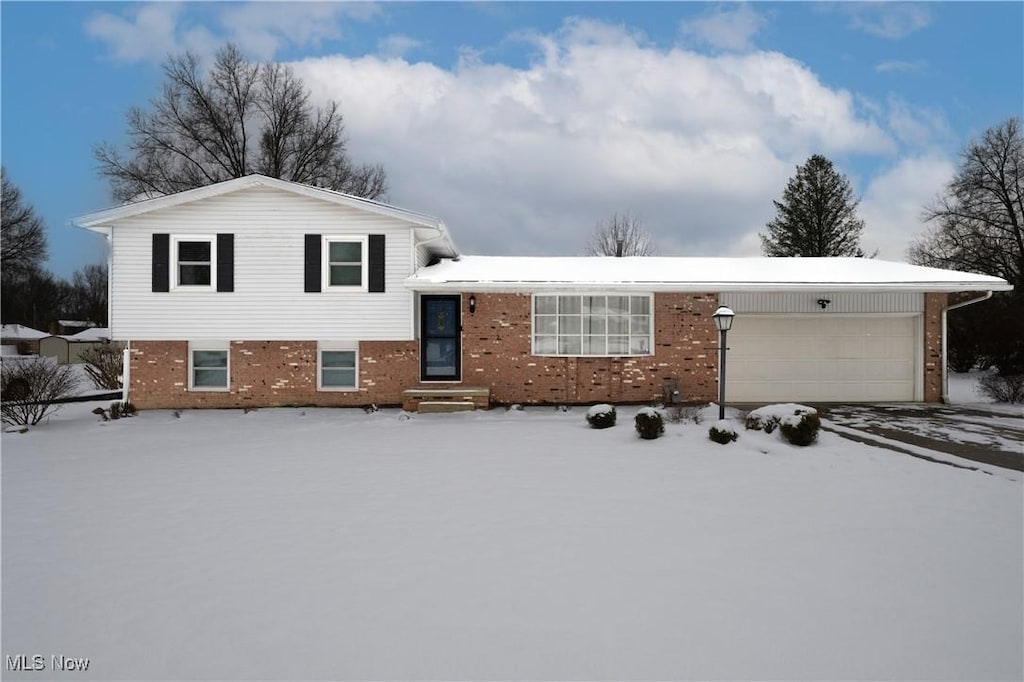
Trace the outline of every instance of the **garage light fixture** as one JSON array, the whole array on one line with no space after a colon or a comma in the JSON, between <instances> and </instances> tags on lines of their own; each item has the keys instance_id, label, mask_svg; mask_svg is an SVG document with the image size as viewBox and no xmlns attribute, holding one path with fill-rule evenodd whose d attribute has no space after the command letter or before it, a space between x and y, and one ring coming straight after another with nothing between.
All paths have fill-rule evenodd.
<instances>
[{"instance_id":1,"label":"garage light fixture","mask_svg":"<svg viewBox=\"0 0 1024 682\"><path fill-rule=\"evenodd\" d=\"M725 419L725 399L726 355L726 339L727 333L731 328L735 314L732 309L726 306L720 306L712 316L716 327L720 333L719 354L719 369L718 373L719 391L719 419Z\"/></svg>"}]
</instances>

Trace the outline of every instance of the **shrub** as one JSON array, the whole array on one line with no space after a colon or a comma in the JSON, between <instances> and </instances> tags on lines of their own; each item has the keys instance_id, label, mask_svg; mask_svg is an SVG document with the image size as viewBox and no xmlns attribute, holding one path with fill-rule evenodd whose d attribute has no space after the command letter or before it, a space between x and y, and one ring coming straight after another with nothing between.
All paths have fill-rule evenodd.
<instances>
[{"instance_id":1,"label":"shrub","mask_svg":"<svg viewBox=\"0 0 1024 682\"><path fill-rule=\"evenodd\" d=\"M1001 375L995 372L987 372L979 379L978 388L983 395L997 402L1010 403L1024 403L1024 375L1020 374L1014 375Z\"/></svg>"},{"instance_id":2,"label":"shrub","mask_svg":"<svg viewBox=\"0 0 1024 682\"><path fill-rule=\"evenodd\" d=\"M793 403L767 405L752 411L745 417L745 428L749 430L758 430L770 434L777 428L783 419L789 416L807 413L816 413L815 408Z\"/></svg>"},{"instance_id":3,"label":"shrub","mask_svg":"<svg viewBox=\"0 0 1024 682\"><path fill-rule=\"evenodd\" d=\"M802 446L810 445L816 441L820 427L820 420L816 412L803 412L785 417L781 420L780 425L782 433L791 444Z\"/></svg>"},{"instance_id":4,"label":"shrub","mask_svg":"<svg viewBox=\"0 0 1024 682\"><path fill-rule=\"evenodd\" d=\"M129 418L134 416L137 414L137 410L133 403L129 401L118 401L111 404L109 412L110 419L115 420L121 418Z\"/></svg>"},{"instance_id":5,"label":"shrub","mask_svg":"<svg viewBox=\"0 0 1024 682\"><path fill-rule=\"evenodd\" d=\"M643 439L655 439L664 433L664 423L662 415L658 410L648 407L640 409L635 418L635 427L639 435Z\"/></svg>"},{"instance_id":6,"label":"shrub","mask_svg":"<svg viewBox=\"0 0 1024 682\"><path fill-rule=\"evenodd\" d=\"M698 425L702 423L704 418L703 411L708 405L708 403L701 404L681 405L676 404L666 407L663 411L664 419L670 423L674 423L691 422Z\"/></svg>"},{"instance_id":7,"label":"shrub","mask_svg":"<svg viewBox=\"0 0 1024 682\"><path fill-rule=\"evenodd\" d=\"M69 397L77 386L78 381L71 365L59 365L54 359L42 357L10 358L3 362L0 380L0 414L4 423L21 426L37 425L45 416L58 410L61 405L56 401Z\"/></svg>"},{"instance_id":8,"label":"shrub","mask_svg":"<svg viewBox=\"0 0 1024 682\"><path fill-rule=\"evenodd\" d=\"M589 408L586 417L587 422L592 428L599 429L609 428L615 425L616 419L616 410L614 406L607 404L598 404Z\"/></svg>"},{"instance_id":9,"label":"shrub","mask_svg":"<svg viewBox=\"0 0 1024 682\"><path fill-rule=\"evenodd\" d=\"M116 343L103 343L89 348L81 354L81 358L85 365L85 371L93 381L96 387L100 389L115 390L122 387L123 363L123 347Z\"/></svg>"},{"instance_id":10,"label":"shrub","mask_svg":"<svg viewBox=\"0 0 1024 682\"><path fill-rule=\"evenodd\" d=\"M716 443L727 444L738 440L738 435L730 422L726 420L718 420L709 428L709 438Z\"/></svg>"}]
</instances>

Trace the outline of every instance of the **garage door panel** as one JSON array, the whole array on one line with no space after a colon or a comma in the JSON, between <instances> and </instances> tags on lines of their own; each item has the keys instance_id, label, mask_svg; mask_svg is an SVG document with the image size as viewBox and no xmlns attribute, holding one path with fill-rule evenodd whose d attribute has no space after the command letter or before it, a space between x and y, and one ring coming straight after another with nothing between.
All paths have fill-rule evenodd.
<instances>
[{"instance_id":1,"label":"garage door panel","mask_svg":"<svg viewBox=\"0 0 1024 682\"><path fill-rule=\"evenodd\" d=\"M797 401L913 401L916 376L917 321L915 317L867 316L813 316L750 315L738 317L729 335L728 400L738 402Z\"/></svg>"}]
</instances>

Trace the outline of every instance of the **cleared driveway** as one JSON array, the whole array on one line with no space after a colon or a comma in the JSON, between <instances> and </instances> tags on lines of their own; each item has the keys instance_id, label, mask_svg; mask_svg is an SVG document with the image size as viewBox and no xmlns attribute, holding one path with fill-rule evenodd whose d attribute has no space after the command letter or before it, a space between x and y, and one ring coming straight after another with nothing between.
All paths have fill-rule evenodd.
<instances>
[{"instance_id":1,"label":"cleared driveway","mask_svg":"<svg viewBox=\"0 0 1024 682\"><path fill-rule=\"evenodd\" d=\"M854 435L844 431L851 429L892 441L1000 467L1024 471L1024 408L995 411L980 408L950 405L912 404L844 405L831 404L816 406L824 419L845 429L835 431L846 436ZM917 451L905 450L908 454L921 455Z\"/></svg>"}]
</instances>

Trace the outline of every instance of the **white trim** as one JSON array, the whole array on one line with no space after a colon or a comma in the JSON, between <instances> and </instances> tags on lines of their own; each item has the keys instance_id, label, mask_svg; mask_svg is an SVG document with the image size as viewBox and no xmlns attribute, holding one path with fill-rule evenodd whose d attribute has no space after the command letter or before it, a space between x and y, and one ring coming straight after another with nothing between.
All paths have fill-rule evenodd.
<instances>
[{"instance_id":1,"label":"white trim","mask_svg":"<svg viewBox=\"0 0 1024 682\"><path fill-rule=\"evenodd\" d=\"M343 292L347 293L358 292L368 292L368 235L323 235L321 246L321 273L322 277L321 292ZM359 243L361 247L361 285L330 285L330 262L329 247L331 242L338 243Z\"/></svg>"},{"instance_id":2,"label":"white trim","mask_svg":"<svg viewBox=\"0 0 1024 682\"><path fill-rule=\"evenodd\" d=\"M170 289L193 292L200 291L216 291L217 287L216 275L217 265L217 237L209 235L175 235L171 234L170 242L169 266L174 270L170 275ZM206 242L210 244L210 285L203 285L180 284L179 279L180 272L179 247L180 242Z\"/></svg>"},{"instance_id":3,"label":"white trim","mask_svg":"<svg viewBox=\"0 0 1024 682\"><path fill-rule=\"evenodd\" d=\"M316 362L317 392L357 392L359 388L359 342L345 341L317 341ZM322 381L322 353L324 352L338 351L353 352L354 356L354 385L350 387L323 386Z\"/></svg>"},{"instance_id":4,"label":"white trim","mask_svg":"<svg viewBox=\"0 0 1024 682\"><path fill-rule=\"evenodd\" d=\"M598 358L634 357L651 357L655 354L654 347L655 315L654 294L649 292L597 291L555 292L532 293L530 300L531 342L531 355L539 357ZM649 301L648 306L649 330L647 343L649 352L643 353L613 353L595 354L583 353L581 348L581 353L542 353L537 351L536 344L536 299L540 297L577 296L581 298L585 296L603 296L646 297ZM606 326L604 335L607 341L609 334ZM636 335L626 334L630 341ZM560 317L561 313L554 313L555 317ZM581 330L580 338L586 336ZM626 317L633 317L632 312ZM560 335L555 333L556 340ZM584 316L581 311L580 318Z\"/></svg>"},{"instance_id":5,"label":"white trim","mask_svg":"<svg viewBox=\"0 0 1024 682\"><path fill-rule=\"evenodd\" d=\"M229 392L231 384L231 361L230 342L215 340L188 341L188 390L196 392ZM193 351L222 351L226 353L226 385L222 387L198 387L194 385Z\"/></svg>"}]
</instances>

